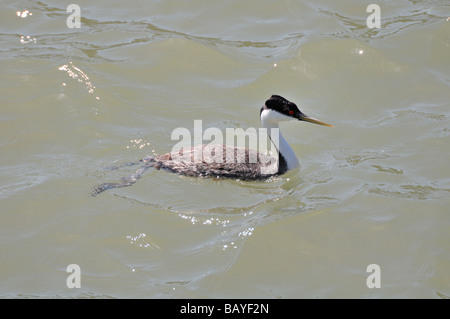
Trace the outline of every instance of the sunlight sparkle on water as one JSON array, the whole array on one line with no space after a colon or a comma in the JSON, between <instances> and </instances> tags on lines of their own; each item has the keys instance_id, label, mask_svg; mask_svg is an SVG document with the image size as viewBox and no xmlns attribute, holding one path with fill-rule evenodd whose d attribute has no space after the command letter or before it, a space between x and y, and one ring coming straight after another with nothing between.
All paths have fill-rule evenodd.
<instances>
[{"instance_id":1,"label":"sunlight sparkle on water","mask_svg":"<svg viewBox=\"0 0 450 319\"><path fill-rule=\"evenodd\" d=\"M19 11L18 12L17 10L16 15L22 18L26 18L28 16L32 16L32 13L30 11L26 10L22 11L23 12Z\"/></svg>"}]
</instances>

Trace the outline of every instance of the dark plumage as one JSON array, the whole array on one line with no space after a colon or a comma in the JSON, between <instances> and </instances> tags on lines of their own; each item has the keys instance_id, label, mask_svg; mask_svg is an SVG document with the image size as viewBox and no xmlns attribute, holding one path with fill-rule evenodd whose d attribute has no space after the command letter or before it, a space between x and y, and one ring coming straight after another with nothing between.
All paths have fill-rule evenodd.
<instances>
[{"instance_id":1,"label":"dark plumage","mask_svg":"<svg viewBox=\"0 0 450 319\"><path fill-rule=\"evenodd\" d=\"M195 160L195 152L200 150L199 146L193 147L187 150L182 149L178 152L174 152L154 157L150 157L143 160L149 163L153 162L155 168L161 168L185 175L190 176L203 176L216 177L235 178L245 180L251 180L265 178L278 174L283 174L286 170L285 160L281 159L281 165L278 165L278 158L250 149L230 146L217 144L203 144L201 147L203 157L199 160Z\"/></svg>"}]
</instances>

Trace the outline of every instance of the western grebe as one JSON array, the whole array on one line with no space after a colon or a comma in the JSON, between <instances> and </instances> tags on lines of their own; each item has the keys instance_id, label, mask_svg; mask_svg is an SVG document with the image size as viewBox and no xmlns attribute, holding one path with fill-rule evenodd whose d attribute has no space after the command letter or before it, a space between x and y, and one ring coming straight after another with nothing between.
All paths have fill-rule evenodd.
<instances>
[{"instance_id":1,"label":"western grebe","mask_svg":"<svg viewBox=\"0 0 450 319\"><path fill-rule=\"evenodd\" d=\"M124 165L144 164L134 174L116 183L105 183L95 186L90 195L95 196L109 189L129 186L135 183L148 168L164 169L181 174L191 176L198 176L232 178L244 180L251 180L264 179L276 175L280 175L299 166L299 162L293 150L284 138L279 130L279 121L298 120L333 127L331 125L305 115L298 108L296 104L278 95L272 95L260 110L260 118L263 127L267 129L267 134L274 144L278 153L278 158L250 149L218 144L204 144L157 156L149 156L136 163L129 163ZM198 153L202 156L199 161L195 159Z\"/></svg>"}]
</instances>

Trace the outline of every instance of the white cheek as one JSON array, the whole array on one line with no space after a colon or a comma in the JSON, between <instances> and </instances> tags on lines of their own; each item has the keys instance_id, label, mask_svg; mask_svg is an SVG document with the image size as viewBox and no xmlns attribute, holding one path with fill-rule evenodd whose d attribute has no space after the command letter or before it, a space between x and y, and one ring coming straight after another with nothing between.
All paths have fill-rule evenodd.
<instances>
[{"instance_id":1,"label":"white cheek","mask_svg":"<svg viewBox=\"0 0 450 319\"><path fill-rule=\"evenodd\" d=\"M275 121L275 122L284 121L293 120L293 118L270 109L264 109L261 113L261 120L266 122Z\"/></svg>"}]
</instances>

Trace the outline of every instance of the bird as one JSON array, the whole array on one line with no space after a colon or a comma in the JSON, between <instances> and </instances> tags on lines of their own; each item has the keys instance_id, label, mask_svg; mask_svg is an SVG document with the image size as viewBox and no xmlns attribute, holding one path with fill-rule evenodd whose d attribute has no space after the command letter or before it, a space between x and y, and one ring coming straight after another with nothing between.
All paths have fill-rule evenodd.
<instances>
[{"instance_id":1,"label":"bird","mask_svg":"<svg viewBox=\"0 0 450 319\"><path fill-rule=\"evenodd\" d=\"M277 175L281 175L300 166L295 153L279 130L279 123L284 121L295 120L308 122L325 126L332 127L334 126L306 115L300 111L296 104L279 95L272 95L260 109L260 118L262 126L267 130L267 134L275 146L276 152L275 156L252 149L221 144L203 144L170 152L165 154L145 157L139 161L125 164L127 166L141 163L143 165L132 175L123 179L119 182L98 184L92 190L90 195L94 197L109 189L131 186L150 168L163 169L183 175L199 177L230 178L242 180L262 180Z\"/></svg>"}]
</instances>

